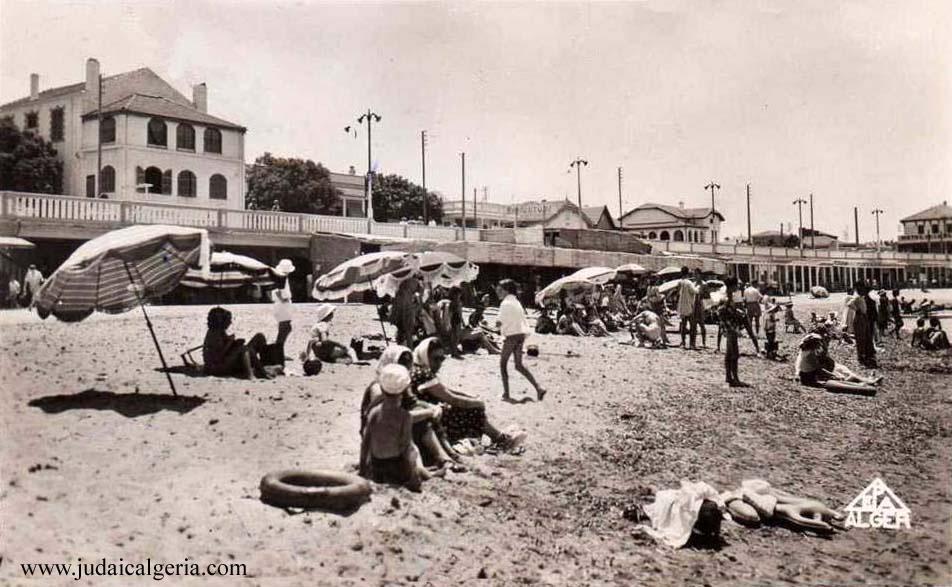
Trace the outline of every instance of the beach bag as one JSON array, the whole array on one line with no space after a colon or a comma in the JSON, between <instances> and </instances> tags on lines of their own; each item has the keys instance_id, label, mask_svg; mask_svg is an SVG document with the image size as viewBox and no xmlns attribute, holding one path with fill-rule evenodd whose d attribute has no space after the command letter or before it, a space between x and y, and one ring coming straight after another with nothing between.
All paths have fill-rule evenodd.
<instances>
[{"instance_id":1,"label":"beach bag","mask_svg":"<svg viewBox=\"0 0 952 587\"><path fill-rule=\"evenodd\" d=\"M303 371L305 376L311 376L316 375L320 373L322 369L322 362L317 359L310 359L303 362Z\"/></svg>"}]
</instances>

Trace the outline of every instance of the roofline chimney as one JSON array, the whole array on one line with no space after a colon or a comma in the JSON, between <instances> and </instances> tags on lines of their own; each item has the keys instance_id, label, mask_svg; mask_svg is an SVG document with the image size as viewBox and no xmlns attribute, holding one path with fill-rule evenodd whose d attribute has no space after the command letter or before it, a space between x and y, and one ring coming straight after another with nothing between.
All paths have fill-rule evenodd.
<instances>
[{"instance_id":1,"label":"roofline chimney","mask_svg":"<svg viewBox=\"0 0 952 587\"><path fill-rule=\"evenodd\" d=\"M98 60L94 58L88 58L86 62L85 89L86 95L86 99L91 100L94 104L98 99L98 89L100 73L100 65Z\"/></svg>"},{"instance_id":2,"label":"roofline chimney","mask_svg":"<svg viewBox=\"0 0 952 587\"><path fill-rule=\"evenodd\" d=\"M30 99L34 100L38 99L39 89L39 75L36 73L30 73Z\"/></svg>"},{"instance_id":3,"label":"roofline chimney","mask_svg":"<svg viewBox=\"0 0 952 587\"><path fill-rule=\"evenodd\" d=\"M207 113L207 85L203 82L193 86L193 104L196 109L204 113Z\"/></svg>"}]
</instances>

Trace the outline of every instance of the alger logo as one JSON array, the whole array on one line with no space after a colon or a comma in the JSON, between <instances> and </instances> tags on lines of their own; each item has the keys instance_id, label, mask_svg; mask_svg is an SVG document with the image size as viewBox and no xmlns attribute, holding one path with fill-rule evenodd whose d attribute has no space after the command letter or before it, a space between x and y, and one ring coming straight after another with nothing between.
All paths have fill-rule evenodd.
<instances>
[{"instance_id":1,"label":"alger logo","mask_svg":"<svg viewBox=\"0 0 952 587\"><path fill-rule=\"evenodd\" d=\"M880 478L875 478L849 505L844 508L848 515L845 525L849 528L880 528L891 529L910 528L910 510Z\"/></svg>"}]
</instances>

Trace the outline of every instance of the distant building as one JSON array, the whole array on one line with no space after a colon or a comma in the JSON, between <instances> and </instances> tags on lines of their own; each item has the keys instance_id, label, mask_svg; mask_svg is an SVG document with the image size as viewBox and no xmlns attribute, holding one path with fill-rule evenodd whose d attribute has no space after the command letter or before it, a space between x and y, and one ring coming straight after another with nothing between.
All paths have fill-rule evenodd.
<instances>
[{"instance_id":1,"label":"distant building","mask_svg":"<svg viewBox=\"0 0 952 587\"><path fill-rule=\"evenodd\" d=\"M465 223L467 227L477 227L481 228L542 226L546 228L573 228L577 229L590 228L606 224L602 214L608 210L603 207L588 208L588 213L579 210L577 205L566 199L551 201L544 200L524 202L519 204L508 205L488 202L465 201ZM464 203L459 200L443 202L443 223L452 226L463 226Z\"/></svg>"},{"instance_id":2,"label":"distant building","mask_svg":"<svg viewBox=\"0 0 952 587\"><path fill-rule=\"evenodd\" d=\"M786 247L797 247L799 242L795 234L783 233L776 231L764 231L762 232L753 234L751 238L751 243L755 246Z\"/></svg>"},{"instance_id":3,"label":"distant building","mask_svg":"<svg viewBox=\"0 0 952 587\"><path fill-rule=\"evenodd\" d=\"M583 207L582 211L592 228L604 230L617 230L617 224L615 220L612 216L607 206L596 206L592 207Z\"/></svg>"},{"instance_id":4,"label":"distant building","mask_svg":"<svg viewBox=\"0 0 952 587\"><path fill-rule=\"evenodd\" d=\"M897 248L901 252L946 253L952 252L952 208L944 200L942 203L902 219L903 233L898 236Z\"/></svg>"},{"instance_id":5,"label":"distant building","mask_svg":"<svg viewBox=\"0 0 952 587\"><path fill-rule=\"evenodd\" d=\"M812 230L804 227L801 231L801 237L804 248L826 249L831 248L838 248L839 244L839 237L817 230Z\"/></svg>"},{"instance_id":6,"label":"distant building","mask_svg":"<svg viewBox=\"0 0 952 587\"><path fill-rule=\"evenodd\" d=\"M342 215L350 217L366 217L365 204L365 176L357 174L355 169L352 165L347 173L330 172L330 180L333 187L337 189L342 202Z\"/></svg>"},{"instance_id":7,"label":"distant building","mask_svg":"<svg viewBox=\"0 0 952 587\"><path fill-rule=\"evenodd\" d=\"M0 106L0 117L9 117L22 130L35 133L51 142L63 164L63 190L66 195L109 198L191 206L243 209L245 184L244 139L246 128L207 113L208 89L204 83L193 86L190 100L148 68L102 77L102 128L98 121L100 65L96 59L87 59L85 71L85 81L40 91L38 74L30 74L30 96ZM102 170L97 182L97 138L102 140Z\"/></svg>"},{"instance_id":8,"label":"distant building","mask_svg":"<svg viewBox=\"0 0 952 587\"><path fill-rule=\"evenodd\" d=\"M711 207L693 208L685 208L683 202L676 206L652 203L642 204L627 212L619 219L620 229L634 232L643 238L653 240L702 243L716 241L724 218L720 211L712 211Z\"/></svg>"}]
</instances>

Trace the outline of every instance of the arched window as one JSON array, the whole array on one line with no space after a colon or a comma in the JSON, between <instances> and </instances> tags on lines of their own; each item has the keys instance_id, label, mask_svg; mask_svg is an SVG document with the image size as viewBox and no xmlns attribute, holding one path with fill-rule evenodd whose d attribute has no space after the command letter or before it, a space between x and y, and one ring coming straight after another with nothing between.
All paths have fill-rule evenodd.
<instances>
[{"instance_id":1,"label":"arched window","mask_svg":"<svg viewBox=\"0 0 952 587\"><path fill-rule=\"evenodd\" d=\"M178 177L177 195L181 197L196 197L196 176L191 171L186 170L179 172Z\"/></svg>"},{"instance_id":2,"label":"arched window","mask_svg":"<svg viewBox=\"0 0 952 587\"><path fill-rule=\"evenodd\" d=\"M166 124L162 119L156 118L151 118L148 124L147 133L147 144L150 146L156 146L167 147L167 131Z\"/></svg>"},{"instance_id":3,"label":"arched window","mask_svg":"<svg viewBox=\"0 0 952 587\"><path fill-rule=\"evenodd\" d=\"M648 237L649 240L656 240L657 238L657 233L653 231L651 232L649 232Z\"/></svg>"},{"instance_id":4,"label":"arched window","mask_svg":"<svg viewBox=\"0 0 952 587\"><path fill-rule=\"evenodd\" d=\"M660 240L665 241L666 241L670 240L670 236L668 232L669 231L662 231L660 234Z\"/></svg>"},{"instance_id":5,"label":"arched window","mask_svg":"<svg viewBox=\"0 0 952 587\"><path fill-rule=\"evenodd\" d=\"M214 153L221 154L222 150L222 136L220 130L213 128L206 128L204 132L204 151L208 153Z\"/></svg>"},{"instance_id":6,"label":"arched window","mask_svg":"<svg viewBox=\"0 0 952 587\"><path fill-rule=\"evenodd\" d=\"M194 129L191 125L184 123L180 123L177 125L176 136L176 148L179 150L195 151L195 133Z\"/></svg>"},{"instance_id":7,"label":"arched window","mask_svg":"<svg viewBox=\"0 0 952 587\"><path fill-rule=\"evenodd\" d=\"M213 174L209 180L209 197L212 199L219 199L223 200L227 199L227 181L225 177L220 174Z\"/></svg>"},{"instance_id":8,"label":"arched window","mask_svg":"<svg viewBox=\"0 0 952 587\"><path fill-rule=\"evenodd\" d=\"M674 233L673 240L677 242L683 242L684 240L684 233L680 230L676 230Z\"/></svg>"},{"instance_id":9,"label":"arched window","mask_svg":"<svg viewBox=\"0 0 952 587\"><path fill-rule=\"evenodd\" d=\"M145 169L144 176L144 182L142 183L150 184L146 191L149 193L153 193L158 194L162 193L163 179L163 175L162 170L156 167L149 167Z\"/></svg>"},{"instance_id":10,"label":"arched window","mask_svg":"<svg viewBox=\"0 0 952 587\"><path fill-rule=\"evenodd\" d=\"M100 130L100 141L103 143L114 143L116 139L116 121L114 117L109 116L102 119Z\"/></svg>"},{"instance_id":11,"label":"arched window","mask_svg":"<svg viewBox=\"0 0 952 587\"><path fill-rule=\"evenodd\" d=\"M100 186L99 193L115 193L115 169L111 166L106 165L102 169L100 179Z\"/></svg>"}]
</instances>

